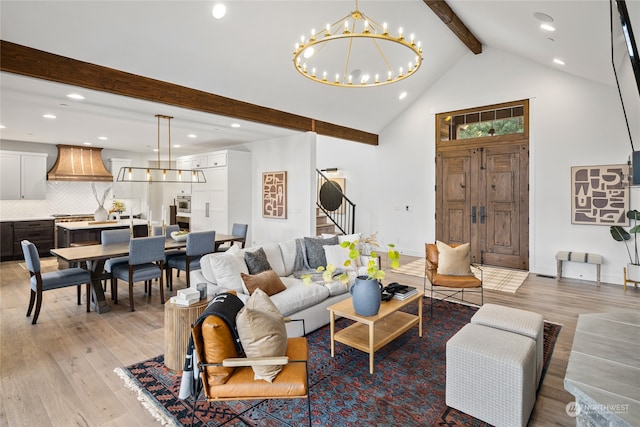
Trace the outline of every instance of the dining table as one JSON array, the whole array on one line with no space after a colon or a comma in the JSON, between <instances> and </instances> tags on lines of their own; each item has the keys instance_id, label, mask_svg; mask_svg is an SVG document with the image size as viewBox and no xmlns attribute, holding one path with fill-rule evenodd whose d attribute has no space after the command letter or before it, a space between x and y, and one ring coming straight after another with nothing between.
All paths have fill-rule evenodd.
<instances>
[{"instance_id":1,"label":"dining table","mask_svg":"<svg viewBox=\"0 0 640 427\"><path fill-rule=\"evenodd\" d=\"M129 242L105 245L101 244L51 249L50 253L72 265L81 265L88 269L91 274L92 283L90 289L91 307L99 314L110 312L111 308L105 297L101 281L106 278L104 272L104 266L106 261L111 258L125 256L129 256ZM221 244L228 242L242 241L245 237L215 233L215 246L216 250ZM173 251L186 248L186 240L176 240L168 237L165 241L165 251Z\"/></svg>"}]
</instances>

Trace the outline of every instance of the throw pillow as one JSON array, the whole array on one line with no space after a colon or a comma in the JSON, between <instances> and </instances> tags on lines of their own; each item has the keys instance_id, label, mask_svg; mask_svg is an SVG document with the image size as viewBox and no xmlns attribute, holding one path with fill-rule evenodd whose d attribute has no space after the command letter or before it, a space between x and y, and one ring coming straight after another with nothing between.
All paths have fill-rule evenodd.
<instances>
[{"instance_id":1,"label":"throw pillow","mask_svg":"<svg viewBox=\"0 0 640 427\"><path fill-rule=\"evenodd\" d=\"M249 275L242 273L240 275L247 289L252 296L256 289L260 289L263 291L269 296L276 294L286 289L285 285L273 270L267 270L254 275Z\"/></svg>"},{"instance_id":2,"label":"throw pillow","mask_svg":"<svg viewBox=\"0 0 640 427\"><path fill-rule=\"evenodd\" d=\"M257 274L267 270L272 270L271 266L267 259L266 254L262 248L258 248L257 250L253 251L245 251L244 258L246 264L250 275Z\"/></svg>"},{"instance_id":3,"label":"throw pillow","mask_svg":"<svg viewBox=\"0 0 640 427\"><path fill-rule=\"evenodd\" d=\"M285 356L288 342L286 329L283 317L266 293L259 289L256 289L246 304L236 316L236 327L244 350L247 357L262 357ZM282 369L282 365L268 365L266 366L252 366L255 380L262 379L271 383Z\"/></svg>"},{"instance_id":4,"label":"throw pillow","mask_svg":"<svg viewBox=\"0 0 640 427\"><path fill-rule=\"evenodd\" d=\"M452 247L440 241L436 241L436 245L439 253L438 258L438 264L437 273L442 275L463 276L471 275L473 274L470 267L470 243L463 244L456 247Z\"/></svg>"},{"instance_id":5,"label":"throw pillow","mask_svg":"<svg viewBox=\"0 0 640 427\"><path fill-rule=\"evenodd\" d=\"M220 287L231 290L235 290L239 293L246 293L243 287L244 283L241 278L240 273L248 274L248 270L243 258L241 255L241 251L237 246L233 246L225 252L212 254L210 261L211 266L215 273L216 282Z\"/></svg>"},{"instance_id":6,"label":"throw pillow","mask_svg":"<svg viewBox=\"0 0 640 427\"><path fill-rule=\"evenodd\" d=\"M345 267L345 261L350 260L349 256L350 252L349 248L344 248L339 245L324 245L324 251L326 260L326 264L333 264L337 268L355 269L356 264L356 260L350 263L349 267Z\"/></svg>"},{"instance_id":7,"label":"throw pillow","mask_svg":"<svg viewBox=\"0 0 640 427\"><path fill-rule=\"evenodd\" d=\"M323 246L326 245L338 245L338 237L336 236L327 239L307 237L304 237L304 241L308 264L310 268L315 269L320 266L324 266L327 264Z\"/></svg>"}]
</instances>

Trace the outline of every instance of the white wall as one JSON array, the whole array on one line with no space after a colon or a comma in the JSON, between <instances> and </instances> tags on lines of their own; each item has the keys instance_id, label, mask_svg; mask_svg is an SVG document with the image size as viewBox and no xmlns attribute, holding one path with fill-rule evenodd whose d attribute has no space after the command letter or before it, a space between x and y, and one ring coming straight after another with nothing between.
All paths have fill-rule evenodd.
<instances>
[{"instance_id":1,"label":"white wall","mask_svg":"<svg viewBox=\"0 0 640 427\"><path fill-rule=\"evenodd\" d=\"M374 147L318 136L317 168L339 167L341 176L347 177L347 195L357 204L356 215L357 229L363 233L379 231L379 241L397 244L399 250L409 255L424 256L424 243L435 239L435 113L522 99L531 99L530 167L530 270L535 273L556 275L555 254L559 249L603 254L602 281L612 283L622 283L622 269L628 260L623 244L613 241L606 226L572 225L570 217L570 166L626 163L631 150L616 89L589 81L485 47L481 55L467 55L385 129L380 134L380 146ZM566 262L564 276L595 281L595 266ZM637 207L640 199L639 194L633 190L630 207Z\"/></svg>"},{"instance_id":2,"label":"white wall","mask_svg":"<svg viewBox=\"0 0 640 427\"><path fill-rule=\"evenodd\" d=\"M315 195L316 134L310 132L290 137L259 141L245 145L252 153L252 220L250 226L250 233L252 241L248 242L248 246L252 246L283 241L299 237L315 235L315 219L314 215ZM264 218L261 211L262 189L262 172L287 171L287 196L288 200L287 219Z\"/></svg>"}]
</instances>

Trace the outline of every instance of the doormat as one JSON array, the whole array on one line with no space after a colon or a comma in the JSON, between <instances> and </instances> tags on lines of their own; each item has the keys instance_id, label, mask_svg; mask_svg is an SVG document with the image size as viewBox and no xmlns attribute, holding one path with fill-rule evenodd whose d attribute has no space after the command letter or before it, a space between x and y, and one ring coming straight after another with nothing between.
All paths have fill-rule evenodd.
<instances>
[{"instance_id":1,"label":"doormat","mask_svg":"<svg viewBox=\"0 0 640 427\"><path fill-rule=\"evenodd\" d=\"M472 270L475 276L480 278L480 268L482 271L482 278L484 289L515 294L518 289L523 283L528 276L529 272L523 270L511 269L484 265L480 267L472 266ZM392 272L396 273L405 274L420 277L425 277L425 259L418 259L401 266Z\"/></svg>"},{"instance_id":2,"label":"doormat","mask_svg":"<svg viewBox=\"0 0 640 427\"><path fill-rule=\"evenodd\" d=\"M418 337L416 328L411 329L375 353L375 372L370 375L368 354L336 342L336 356L330 357L330 331L328 325L307 335L309 346L310 391L312 424L326 426L449 426L488 426L483 422L445 405L446 342L469 321L477 308L449 302L443 302L434 309L434 316L423 318L423 338ZM191 425L192 400L178 400L181 376L167 369L162 355L113 371L125 380L125 385L137 394L139 400L163 425L176 426ZM229 413L214 415L206 402L198 401L194 426L240 426L247 425L276 427L307 425L307 403L304 399L280 400L216 402L209 406ZM544 367L541 384L544 378L561 325L544 322ZM335 323L339 330L352 322L343 318Z\"/></svg>"}]
</instances>

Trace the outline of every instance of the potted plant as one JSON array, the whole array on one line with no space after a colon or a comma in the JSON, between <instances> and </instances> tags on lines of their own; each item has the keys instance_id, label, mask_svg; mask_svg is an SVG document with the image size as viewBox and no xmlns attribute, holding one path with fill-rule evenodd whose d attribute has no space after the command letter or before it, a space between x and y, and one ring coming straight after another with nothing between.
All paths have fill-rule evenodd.
<instances>
[{"instance_id":1,"label":"potted plant","mask_svg":"<svg viewBox=\"0 0 640 427\"><path fill-rule=\"evenodd\" d=\"M630 210L626 213L626 217L632 221L632 226L628 231L620 226L610 226L610 232L614 240L619 241L624 241L630 261L627 265L626 272L626 278L631 281L636 281L640 282L640 258L638 250L638 239L637 235L640 231L640 226L637 221L640 220L640 212L636 210ZM633 234L634 241L633 254L631 251L628 242Z\"/></svg>"},{"instance_id":2,"label":"potted plant","mask_svg":"<svg viewBox=\"0 0 640 427\"><path fill-rule=\"evenodd\" d=\"M356 276L354 283L349 288L356 313L365 316L372 316L377 314L380 306L382 285L380 281L385 277L377 252L370 249L379 247L374 234L367 239L341 242L340 246L349 250L349 256L343 266L348 268L359 260L366 260L366 271L360 271L364 274ZM317 268L317 272L322 272L325 283L334 280L338 280L347 286L350 278L347 271L335 276L336 266L329 264L325 267L321 266ZM388 244L387 258L392 269L398 268L400 255L393 244ZM311 275L302 276L305 283L309 283ZM370 252L363 254L363 250Z\"/></svg>"}]
</instances>

